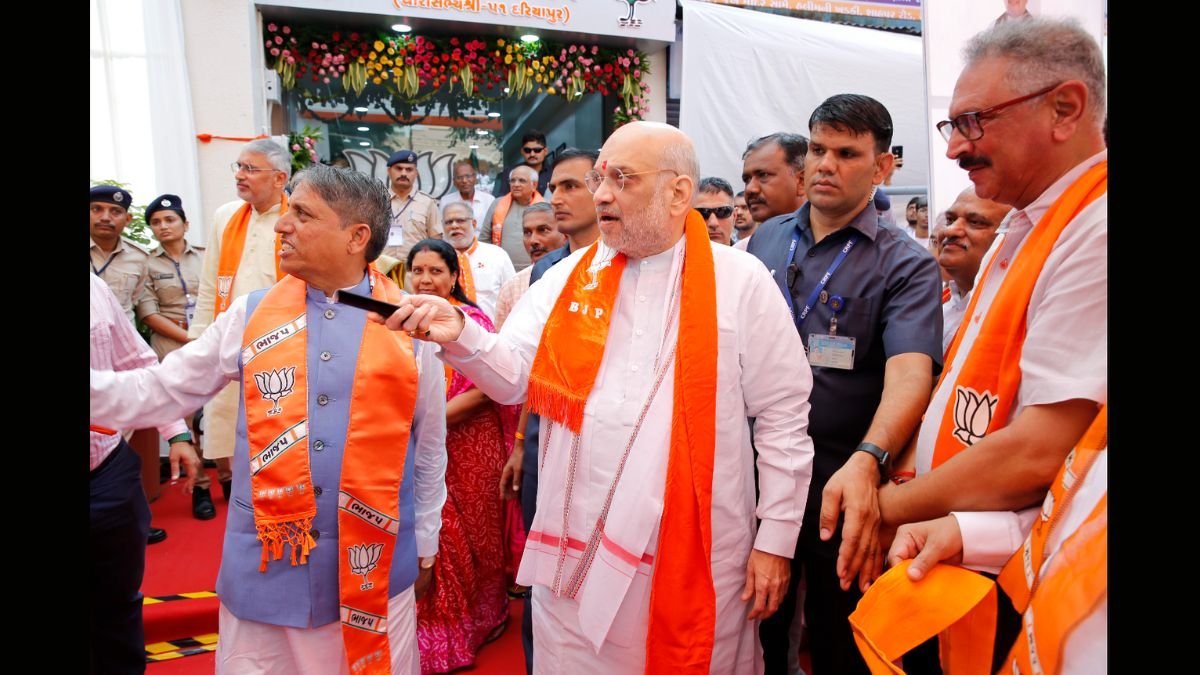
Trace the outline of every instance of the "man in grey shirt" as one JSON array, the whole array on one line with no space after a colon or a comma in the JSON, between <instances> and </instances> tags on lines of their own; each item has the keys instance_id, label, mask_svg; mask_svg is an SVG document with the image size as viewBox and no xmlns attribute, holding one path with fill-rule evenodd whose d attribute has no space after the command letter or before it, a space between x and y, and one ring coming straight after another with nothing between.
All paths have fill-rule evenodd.
<instances>
[{"instance_id":1,"label":"man in grey shirt","mask_svg":"<svg viewBox=\"0 0 1200 675\"><path fill-rule=\"evenodd\" d=\"M517 272L529 266L532 262L524 247L522 225L524 210L530 205L544 200L541 194L536 189L538 177L537 172L528 166L522 165L511 170L509 174L510 192L494 201L488 210L481 225L479 236L481 240L501 247L508 253Z\"/></svg>"}]
</instances>

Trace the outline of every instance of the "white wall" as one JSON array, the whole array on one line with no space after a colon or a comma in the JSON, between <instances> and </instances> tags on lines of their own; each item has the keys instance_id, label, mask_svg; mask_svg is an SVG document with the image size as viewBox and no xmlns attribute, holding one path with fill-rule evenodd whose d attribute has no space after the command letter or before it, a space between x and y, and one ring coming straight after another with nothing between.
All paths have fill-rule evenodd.
<instances>
[{"instance_id":1,"label":"white wall","mask_svg":"<svg viewBox=\"0 0 1200 675\"><path fill-rule=\"evenodd\" d=\"M266 127L266 108L262 91L262 47L257 38L261 33L256 24L256 12L247 0L182 0L183 19L186 33L186 52L194 111L196 133L238 137L250 137L269 132ZM203 143L196 140L202 203L188 206L193 229L188 238L197 243L207 243L205 238L190 235L201 228L207 234L215 208L237 197L229 165L235 161L243 142L222 140Z\"/></svg>"},{"instance_id":2,"label":"white wall","mask_svg":"<svg viewBox=\"0 0 1200 675\"><path fill-rule=\"evenodd\" d=\"M650 65L650 74L645 77L644 84L650 87L650 93L646 96L649 106L649 114L645 117L646 121L666 122L667 88L667 75L669 68L666 44L656 50L647 54Z\"/></svg>"},{"instance_id":3,"label":"white wall","mask_svg":"<svg viewBox=\"0 0 1200 675\"><path fill-rule=\"evenodd\" d=\"M778 131L798 132L808 136L808 120L813 110L829 96L846 93L864 94L881 102L889 110L894 128L892 144L904 146L904 166L893 175L893 186L925 185L927 181L928 143L922 64L922 45L919 37L787 17L734 7L683 0L684 16L683 67L680 128L695 142L703 175L725 177L739 190L742 164L741 156L749 140Z\"/></svg>"}]
</instances>

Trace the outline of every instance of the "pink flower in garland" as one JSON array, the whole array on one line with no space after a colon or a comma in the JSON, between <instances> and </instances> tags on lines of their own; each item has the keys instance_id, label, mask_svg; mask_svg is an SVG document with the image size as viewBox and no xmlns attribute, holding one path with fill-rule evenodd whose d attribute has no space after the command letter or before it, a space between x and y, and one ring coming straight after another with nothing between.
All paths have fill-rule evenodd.
<instances>
[{"instance_id":1,"label":"pink flower in garland","mask_svg":"<svg viewBox=\"0 0 1200 675\"><path fill-rule=\"evenodd\" d=\"M285 35L291 33L291 31L290 27L285 25L282 29L282 31Z\"/></svg>"},{"instance_id":2,"label":"pink flower in garland","mask_svg":"<svg viewBox=\"0 0 1200 675\"><path fill-rule=\"evenodd\" d=\"M274 23L269 23L267 27L269 32L273 32L272 33L277 31L277 25Z\"/></svg>"}]
</instances>

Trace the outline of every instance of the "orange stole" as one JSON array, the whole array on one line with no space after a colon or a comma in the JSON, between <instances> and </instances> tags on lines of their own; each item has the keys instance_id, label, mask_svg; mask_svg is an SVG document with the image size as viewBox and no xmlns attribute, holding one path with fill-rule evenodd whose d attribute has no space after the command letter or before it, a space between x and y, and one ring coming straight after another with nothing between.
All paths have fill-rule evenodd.
<instances>
[{"instance_id":1,"label":"orange stole","mask_svg":"<svg viewBox=\"0 0 1200 675\"><path fill-rule=\"evenodd\" d=\"M339 586L343 637L351 673L390 673L390 656L386 634L388 579L399 522L399 494L417 391L417 374L411 338L368 321L365 325L352 388L339 488L338 512ZM309 534L316 511L308 454L306 283L289 275L269 290L247 323L243 342L243 383L255 524L264 549L260 569L265 570L270 558L281 560L284 543L291 545L291 564L306 564L308 551L318 544ZM400 297L399 289L371 266L372 297L395 303Z\"/></svg>"},{"instance_id":2,"label":"orange stole","mask_svg":"<svg viewBox=\"0 0 1200 675\"><path fill-rule=\"evenodd\" d=\"M220 256L218 263L216 295L214 301L214 319L228 309L233 299L232 288L241 260L253 205L247 202L237 209L228 222L222 234ZM284 275L280 268L281 261L279 255L281 244L281 237L275 234L275 261L277 280L283 279ZM288 206L288 197L286 192L281 193L280 217L286 213Z\"/></svg>"},{"instance_id":3,"label":"orange stole","mask_svg":"<svg viewBox=\"0 0 1200 675\"><path fill-rule=\"evenodd\" d=\"M1036 283L1047 259L1064 229L1082 210L1107 191L1107 164L1106 160L1086 171L1054 202L1036 226L1031 230L1005 279L996 294L961 370L952 381L955 391L949 398L935 441L932 464L935 468L987 434L1007 425L1010 411L1021 382L1020 359L1026 332L1027 309ZM944 386L969 322L975 311L988 275L995 261L994 255L979 282L945 357L946 367L940 376L938 387Z\"/></svg>"},{"instance_id":4,"label":"orange stole","mask_svg":"<svg viewBox=\"0 0 1200 675\"><path fill-rule=\"evenodd\" d=\"M475 252L480 244L477 237L471 247L465 252L457 251L458 262L460 268L458 277L458 281L468 299L472 302L476 302L476 292L474 279L469 256Z\"/></svg>"},{"instance_id":5,"label":"orange stole","mask_svg":"<svg viewBox=\"0 0 1200 675\"><path fill-rule=\"evenodd\" d=\"M672 429L665 484L664 504L651 589L646 652L646 673L676 672L695 674L709 673L715 630L715 597L711 569L711 511L715 430L715 401L717 362L716 285L712 251L703 219L693 210L687 214L674 387ZM590 272L598 246L594 244L574 268L545 325L530 375L528 400L529 410L558 422L578 434L582 427L583 412L601 362L626 257L617 252L608 268Z\"/></svg>"},{"instance_id":6,"label":"orange stole","mask_svg":"<svg viewBox=\"0 0 1200 675\"><path fill-rule=\"evenodd\" d=\"M496 200L496 206L493 212L491 238L494 245L501 246L501 237L504 225L504 221L511 208L513 202L513 198L511 192ZM537 190L536 183L533 187L533 195L530 202L531 205L545 200Z\"/></svg>"},{"instance_id":7,"label":"orange stole","mask_svg":"<svg viewBox=\"0 0 1200 675\"><path fill-rule=\"evenodd\" d=\"M997 579L1023 617L1022 630L1001 672L1026 673L1059 673L1063 647L1071 632L1091 613L1107 593L1107 493L1092 510L1085 522L1062 544L1043 576L1042 572L1044 541L1107 442L1107 409L1105 405L1056 476L1038 521L1023 545L1008 561ZM996 616L995 583L974 572L948 564L935 565L921 582L911 582L906 575L908 560L881 576L869 589L850 618L855 639L873 675L904 672L890 663L933 635L940 633L942 668L948 675L990 673Z\"/></svg>"}]
</instances>

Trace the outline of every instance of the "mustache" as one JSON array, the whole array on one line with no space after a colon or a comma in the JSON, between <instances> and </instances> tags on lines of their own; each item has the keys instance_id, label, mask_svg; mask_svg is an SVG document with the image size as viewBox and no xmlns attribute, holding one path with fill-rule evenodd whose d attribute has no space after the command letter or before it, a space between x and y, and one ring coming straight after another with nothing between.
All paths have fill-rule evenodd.
<instances>
[{"instance_id":1,"label":"mustache","mask_svg":"<svg viewBox=\"0 0 1200 675\"><path fill-rule=\"evenodd\" d=\"M948 245L956 245L962 248L968 248L968 246L965 239L960 237L947 237L941 242L940 246L944 247Z\"/></svg>"},{"instance_id":2,"label":"mustache","mask_svg":"<svg viewBox=\"0 0 1200 675\"><path fill-rule=\"evenodd\" d=\"M547 251L543 246L536 244L532 244L530 250L531 253L543 253Z\"/></svg>"},{"instance_id":3,"label":"mustache","mask_svg":"<svg viewBox=\"0 0 1200 675\"><path fill-rule=\"evenodd\" d=\"M968 171L979 168L984 168L992 166L992 162L988 157L980 156L964 155L957 160L960 168Z\"/></svg>"}]
</instances>

